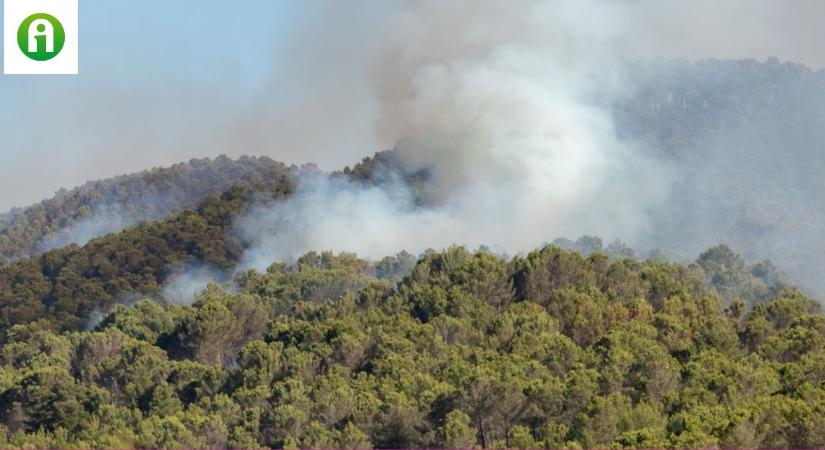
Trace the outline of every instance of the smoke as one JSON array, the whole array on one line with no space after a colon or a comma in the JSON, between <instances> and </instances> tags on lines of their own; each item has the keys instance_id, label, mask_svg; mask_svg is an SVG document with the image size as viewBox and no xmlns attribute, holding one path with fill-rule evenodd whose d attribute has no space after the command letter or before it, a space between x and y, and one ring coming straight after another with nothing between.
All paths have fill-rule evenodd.
<instances>
[{"instance_id":1,"label":"smoke","mask_svg":"<svg viewBox=\"0 0 825 450\"><path fill-rule=\"evenodd\" d=\"M328 177L325 173L300 173L296 191L287 199L270 207L255 209L239 218L234 226L239 239L250 244L240 263L240 269L254 268L262 271L275 261L292 261L313 249L354 252L363 257L378 258L395 253L399 249L416 247L415 239L419 245L436 247L450 245L452 236L448 231L455 226L454 220L443 210L419 209L414 204L414 195L403 181L397 179L377 187L350 181L342 177Z\"/></svg>"},{"instance_id":2,"label":"smoke","mask_svg":"<svg viewBox=\"0 0 825 450\"><path fill-rule=\"evenodd\" d=\"M195 300L197 295L201 293L210 283L224 283L228 281L228 275L223 271L216 267L202 263L195 263L179 269L174 272L169 278L166 284L159 295L171 303L185 305L191 305Z\"/></svg>"},{"instance_id":3,"label":"smoke","mask_svg":"<svg viewBox=\"0 0 825 450\"><path fill-rule=\"evenodd\" d=\"M117 186L105 191L91 203L92 212L87 216L80 218L70 225L44 236L27 251L33 254L42 253L72 244L84 245L93 239L112 233L119 232L145 220L151 221L166 216L174 211L190 206L193 200L185 196L182 191L189 186L182 185L187 180L181 179L175 192L159 192L162 187L138 178L122 186ZM87 185L71 192L62 191L58 193L58 199L62 196L83 195L88 187L94 183L87 183ZM47 203L41 207L48 212L51 205ZM204 195L192 195L200 201Z\"/></svg>"},{"instance_id":4,"label":"smoke","mask_svg":"<svg viewBox=\"0 0 825 450\"><path fill-rule=\"evenodd\" d=\"M275 260L292 259L310 250L354 251L364 257L377 258L403 250L418 252L459 242L473 247L490 243L511 252L527 250L559 235L588 233L610 238L630 239L647 228L646 210L659 204L667 193L669 169L642 154L633 144L617 139L610 110L597 105L607 99L630 93L621 73L604 69L615 66L610 44L626 25L621 19L621 8L594 2L571 2L502 4L498 2L476 2L472 8L462 2L418 2L401 5L386 17L386 30L392 30L376 49L369 65L378 114L374 126L379 140L394 143L404 171L426 171L437 198L426 208L416 207L413 194L400 179L368 184L301 172L294 197L269 208L257 210L238 220L239 237L252 244L241 265L262 268Z\"/></svg>"},{"instance_id":5,"label":"smoke","mask_svg":"<svg viewBox=\"0 0 825 450\"><path fill-rule=\"evenodd\" d=\"M84 331L94 331L106 317L112 306L110 305L107 306L97 305L89 315L84 326ZM115 300L115 304L131 307L141 300L151 298L139 292L134 292L126 295L121 295Z\"/></svg>"},{"instance_id":6,"label":"smoke","mask_svg":"<svg viewBox=\"0 0 825 450\"><path fill-rule=\"evenodd\" d=\"M89 180L205 156L259 154L290 163L314 162L331 171L378 149L393 147L402 123L375 131L375 120L381 120L390 98L408 98L414 68L453 58L480 61L486 52L526 43L547 53L552 64L636 59L645 57L728 58L765 58L772 55L818 67L825 66L825 54L821 50L825 4L817 0L794 0L793 7L771 0L696 0L675 3L649 0L515 2L465 1L386 2L309 0L297 3L247 0L242 7L230 7L222 0L201 0L195 10L185 3L147 0L140 2L91 3L82 7L81 26L84 37L80 77L5 77L0 88L0 133L0 210L35 202L63 187L69 188ZM210 46L203 45L203 35L210 35ZM379 81L380 99L375 95L376 77ZM381 75L383 69L399 69Z\"/></svg>"},{"instance_id":7,"label":"smoke","mask_svg":"<svg viewBox=\"0 0 825 450\"><path fill-rule=\"evenodd\" d=\"M135 224L139 221L117 204L101 205L90 217L81 219L70 227L62 229L52 234L45 236L36 246L36 252L40 253L72 244L83 245L95 238L108 234L118 232Z\"/></svg>"},{"instance_id":8,"label":"smoke","mask_svg":"<svg viewBox=\"0 0 825 450\"><path fill-rule=\"evenodd\" d=\"M729 241L752 258L773 258L796 271L805 271L804 281L811 286L821 272L822 258L798 250L817 233L807 231L819 216L810 217L813 190L800 192L798 178L809 164L801 157L788 161L785 149L810 132L788 125L765 141L766 111L786 112L783 97L795 90L778 91L768 82L757 95L748 95L749 86L736 86L738 76L762 70L745 65L742 74L730 67L710 68L704 81L684 80L667 69L642 74L630 63L642 57L766 57L772 54L820 63L809 45L790 46L815 30L806 18L790 19L768 2L692 2L676 8L648 1L632 2L611 1L503 2L423 1L394 3L375 14L361 17L348 4L333 3L304 27L306 34L292 51L294 65L274 84L292 93L282 105L254 108L248 117L271 118L277 132L286 124L314 135L310 152L324 151L321 165L350 154L355 143L365 142L363 153L380 148L394 148L403 172L425 171L429 177L431 200L424 208L404 181L385 176L377 186L309 173L298 174L298 195L282 203L251 212L236 223L236 231L250 245L241 266L263 269L274 260L291 260L309 250L353 251L372 259L404 249L414 252L459 243L474 247L488 243L511 253L526 250L559 236L597 235L609 241L622 240L642 253L658 246L677 258L692 258L709 246ZM615 106L629 103L648 112L638 117L644 124L618 119ZM676 99L684 103L681 110L663 111L648 108ZM800 11L819 12L822 3L799 2ZM293 106L292 97L302 96L292 114L278 112L281 106ZM664 133L674 134L673 143L647 139ZM681 158L662 154L661 146L685 153ZM642 91L664 82L655 99ZM800 28L785 33L779 18ZM805 105L792 117L803 119L811 108ZM734 119L751 114L744 127ZM703 82L718 89L706 95L704 89ZM688 134L688 142L680 146L680 132ZM314 93L303 97L305 81ZM300 149L305 140L286 141ZM816 107L810 117L825 117ZM356 134L343 137L341 128Z\"/></svg>"}]
</instances>

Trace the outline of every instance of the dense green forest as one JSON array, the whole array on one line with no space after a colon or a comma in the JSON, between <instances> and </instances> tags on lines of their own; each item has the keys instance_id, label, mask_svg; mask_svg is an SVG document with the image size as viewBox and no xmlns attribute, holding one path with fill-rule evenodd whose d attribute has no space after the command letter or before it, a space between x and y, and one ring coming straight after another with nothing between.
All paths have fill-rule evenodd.
<instances>
[{"instance_id":1,"label":"dense green forest","mask_svg":"<svg viewBox=\"0 0 825 450\"><path fill-rule=\"evenodd\" d=\"M554 245L509 260L483 251L472 253L460 247L425 254L417 261L406 253L370 264L351 255L307 254L293 265L273 264L265 273L243 272L233 288L211 285L192 306L167 306L148 300L113 307L94 330L57 333L38 321L11 326L0 349L0 445L41 447L391 447L661 447L813 447L825 445L825 319L817 303L794 289L774 285L764 264L748 266L726 246L712 248L691 264L609 257L597 251L586 257ZM755 306L748 307L742 297L753 296Z\"/></svg>"},{"instance_id":2,"label":"dense green forest","mask_svg":"<svg viewBox=\"0 0 825 450\"><path fill-rule=\"evenodd\" d=\"M175 268L193 261L205 262L224 269L232 268L243 250L242 244L228 232L237 214L246 206L283 197L293 188L288 168L280 164L271 168L272 174L259 183L234 186L222 194L209 197L198 208L186 210L155 222L142 222L121 232L95 239L83 246L72 245L20 260L0 269L0 333L15 324L38 320L47 328L57 330L83 329L95 310L106 310L115 303L137 295L156 295Z\"/></svg>"},{"instance_id":3,"label":"dense green forest","mask_svg":"<svg viewBox=\"0 0 825 450\"><path fill-rule=\"evenodd\" d=\"M190 305L169 304L161 294L177 270L201 263L233 275L249 244L232 231L237 219L256 206L270 206L294 193L301 170L266 158L206 159L86 184L34 206L0 215L0 447L316 447L825 447L825 318L818 303L786 278L821 289L823 191L821 145L825 131L811 122L825 117L825 73L771 60L646 63L629 68L641 88L613 108L619 135L680 169L666 207L651 212L651 232L641 244L677 255L701 255L694 261L673 262L660 251L638 253L618 241L605 244L596 236L560 240L525 255L508 256L458 247L416 255L404 253L371 262L350 254L309 253L293 263L274 262L265 273L245 270L225 285L213 284ZM407 171L397 151L386 151L330 175L371 186L404 181L417 207L431 207L444 200L429 182L428 167ZM775 254L787 276L769 261L754 262ZM736 247L714 246L716 235Z\"/></svg>"},{"instance_id":4,"label":"dense green forest","mask_svg":"<svg viewBox=\"0 0 825 450\"><path fill-rule=\"evenodd\" d=\"M215 159L196 159L168 167L149 170L140 173L91 182L71 190L61 190L52 198L27 208L18 208L0 216L0 265L52 249L75 243L83 244L90 239L118 231L145 220L156 220L173 213L196 207L209 196L218 195L232 187L245 187L258 185L273 177L277 178L284 170L283 165L265 157L242 157L236 160L222 156Z\"/></svg>"}]
</instances>

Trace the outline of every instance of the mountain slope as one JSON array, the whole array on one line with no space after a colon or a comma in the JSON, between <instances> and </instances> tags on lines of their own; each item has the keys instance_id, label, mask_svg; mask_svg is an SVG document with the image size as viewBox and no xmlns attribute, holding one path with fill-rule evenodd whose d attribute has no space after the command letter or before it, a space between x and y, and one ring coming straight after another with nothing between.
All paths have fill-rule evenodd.
<instances>
[{"instance_id":1,"label":"mountain slope","mask_svg":"<svg viewBox=\"0 0 825 450\"><path fill-rule=\"evenodd\" d=\"M813 175L825 171L825 126L815 126L825 118L825 74L794 65L745 61L712 61L692 64L676 62L632 67L642 88L624 103L613 105L622 138L641 142L646 152L679 168L668 203L649 212L653 230L642 243L683 257L696 255L719 242L730 242L750 260L774 259L791 280L820 288L825 248L825 207L818 194L825 191L821 179ZM169 212L163 205L143 210L138 207L155 205L156 193L178 191L176 182L182 183L181 193L171 204L180 209L193 202L198 207L154 223L147 223L92 241L81 247L71 246L19 261L0 270L0 323L4 328L40 319L57 330L82 329L94 314L140 294L156 296L175 271L190 264L206 264L223 270L232 269L247 244L228 231L239 212L261 199L280 199L292 192L294 183L286 166L268 159L243 158L236 162L226 159L202 161L90 185L27 210L15 212L5 232L33 245L48 235L51 226L68 230L95 206L124 203L136 218ZM702 264L708 278L715 281L727 303L739 296L754 304L765 300L786 286L775 268L766 262L750 267L721 251L710 252L732 264ZM383 152L331 177L344 177L357 183L376 185L403 180L414 194L416 207L427 207L438 195L429 184L427 170L407 171L395 152ZM202 203L198 197L226 185L237 186ZM731 285L726 293L719 283Z\"/></svg>"},{"instance_id":2,"label":"mountain slope","mask_svg":"<svg viewBox=\"0 0 825 450\"><path fill-rule=\"evenodd\" d=\"M649 225L641 235L624 238L643 251L659 248L674 258L693 258L705 249L724 241L752 260L772 259L795 282L825 293L825 241L819 238L825 233L825 202L821 201L825 183L820 175L825 169L825 73L789 63L715 60L692 63L677 61L632 64L627 71L636 88L633 95L607 107L613 109L617 133L671 169L668 196L662 204L646 211ZM0 218L0 265L19 258L124 229L142 220L152 220L198 205L206 196L219 194L231 186L257 183L271 177L279 164L267 158L218 159L214 161L201 160L115 179L93 182L26 209L13 211ZM387 175L400 174L412 188L418 206L439 201L440 195L427 182L427 171L407 171L393 152L384 152L343 172L352 179L369 183L381 183Z\"/></svg>"},{"instance_id":3,"label":"mountain slope","mask_svg":"<svg viewBox=\"0 0 825 450\"><path fill-rule=\"evenodd\" d=\"M90 182L69 191L61 190L52 198L27 208L15 209L0 216L0 265L74 243L81 245L96 237L122 230L144 220L156 220L169 214L198 206L207 196L220 194L232 186L246 186L262 182L275 176L282 170L282 165L266 157L245 157L235 160L222 156L215 159L196 159L164 168L158 168L134 174Z\"/></svg>"},{"instance_id":4,"label":"mountain slope","mask_svg":"<svg viewBox=\"0 0 825 450\"><path fill-rule=\"evenodd\" d=\"M636 143L672 170L670 192L665 204L650 212L650 234L642 239L641 246L662 249L683 257L691 257L703 249L720 242L730 244L750 259L772 259L796 281L825 293L825 200L825 103L825 71L815 71L800 65L770 59L763 63L751 60L733 61L712 60L693 63L678 61L636 64L628 70L637 90L634 95L613 105L617 131L622 138Z\"/></svg>"},{"instance_id":5,"label":"mountain slope","mask_svg":"<svg viewBox=\"0 0 825 450\"><path fill-rule=\"evenodd\" d=\"M725 245L712 246L693 263L666 262L657 251L643 261L618 242L605 248L597 237L567 240L512 258L457 247L425 252L418 260L406 253L370 262L350 254L308 253L294 262L274 261L265 271L239 270L238 264L250 244L233 231L239 217L259 206L277 209L301 193L296 184L306 172L336 181L328 186L403 184L413 193L410 208L427 208L439 200L426 170L408 171L396 152L382 152L338 173L324 175L311 167L291 168L267 159L202 161L89 185L29 209L2 216L10 262L0 269L0 446L36 448L218 448L241 447L367 448L452 447L810 448L825 446L825 318L818 303L791 286L769 261L752 264ZM779 256L794 276L816 281L824 220L817 206L823 157L821 135L823 75L791 64L716 61L634 68L645 89L615 107L620 132L656 157L680 169L668 206L650 212L655 231L646 243L679 254L694 254L726 237L753 257ZM236 276L231 284L208 286L191 305L156 302L181 269L201 265ZM127 219L88 242L48 250L48 236L72 236L84 220L112 212ZM278 234L280 225L303 226L286 215L261 231ZM158 202L158 193L173 193L172 202Z\"/></svg>"},{"instance_id":6,"label":"mountain slope","mask_svg":"<svg viewBox=\"0 0 825 450\"><path fill-rule=\"evenodd\" d=\"M17 261L0 269L0 332L5 332L15 325L36 322L48 329L63 331L83 329L94 325L96 316L106 312L117 303L127 303L139 297L159 298L167 284L174 281L180 271L193 267L213 267L219 278L227 278L236 271L242 255L250 244L235 232L234 225L243 212L257 206L278 204L295 190L296 170L280 165L280 170L264 182L230 189L221 195L208 198L197 208L174 214L163 220L142 223L121 232L95 239L83 246L73 245ZM696 265L698 273L721 298L726 307L740 299L751 305L767 301L788 286L770 263L747 265L743 259L726 247L717 247L703 254ZM381 153L344 172L356 183L382 183L371 174L377 165L385 165L392 154ZM372 269L377 273L385 273L390 278L404 273L402 264L386 262ZM601 253L601 240L590 237L581 239L590 243L584 254ZM609 246L606 251L617 258L633 252L614 253ZM412 183L423 183L418 176L411 176ZM331 177L346 176L334 173Z\"/></svg>"},{"instance_id":7,"label":"mountain slope","mask_svg":"<svg viewBox=\"0 0 825 450\"><path fill-rule=\"evenodd\" d=\"M270 176L263 182L241 187L233 187L221 195L208 198L196 209L174 214L166 219L154 222L145 222L121 232L95 239L81 247L73 245L19 260L0 269L0 328L7 329L14 324L41 321L49 328L60 330L83 329L96 310L106 310L117 301L125 301L137 295L156 295L175 268L191 263L207 263L223 269L231 269L243 248L228 232L236 215L247 205L266 198L283 198L292 188L288 169L282 165L272 165Z\"/></svg>"}]
</instances>

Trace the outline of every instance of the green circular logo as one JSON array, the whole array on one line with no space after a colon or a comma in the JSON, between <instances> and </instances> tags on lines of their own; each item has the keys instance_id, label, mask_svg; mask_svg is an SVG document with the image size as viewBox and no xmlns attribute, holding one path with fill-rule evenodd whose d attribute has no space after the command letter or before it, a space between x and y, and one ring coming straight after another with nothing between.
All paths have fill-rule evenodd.
<instances>
[{"instance_id":1,"label":"green circular logo","mask_svg":"<svg viewBox=\"0 0 825 450\"><path fill-rule=\"evenodd\" d=\"M54 17L45 13L38 13L30 16L23 21L18 30L17 36L19 48L29 58L36 61L44 61L52 59L59 54L63 47L65 42L65 32L61 23Z\"/></svg>"}]
</instances>

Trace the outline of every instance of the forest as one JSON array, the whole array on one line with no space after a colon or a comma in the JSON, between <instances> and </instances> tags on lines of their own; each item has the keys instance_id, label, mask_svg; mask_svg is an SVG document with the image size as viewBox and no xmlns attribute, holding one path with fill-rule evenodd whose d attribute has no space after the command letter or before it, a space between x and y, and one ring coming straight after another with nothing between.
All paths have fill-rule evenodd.
<instances>
[{"instance_id":1,"label":"forest","mask_svg":"<svg viewBox=\"0 0 825 450\"><path fill-rule=\"evenodd\" d=\"M197 208L184 210L157 221L144 221L119 233L109 234L91 241L83 246L71 245L19 260L0 268L0 329L6 330L10 325L38 320L48 328L58 330L83 329L95 310L106 310L115 303L137 295L153 295L158 293L174 267L193 261L202 261L224 269L231 267L242 250L241 245L228 231L236 214L246 205L267 199L271 200L283 197L292 189L288 167L275 165L272 175L257 183L236 185L221 194L208 197Z\"/></svg>"},{"instance_id":2,"label":"forest","mask_svg":"<svg viewBox=\"0 0 825 450\"><path fill-rule=\"evenodd\" d=\"M288 197L294 191L297 177L304 172L319 172L313 165L289 166L266 159L242 158L236 162L227 158L220 158L213 164L202 162L221 179L235 180L227 190L206 197L195 207L172 212L158 220L144 220L121 231L96 237L83 245L72 244L20 259L0 267L0 335L14 324L38 321L48 329L63 331L84 329L95 314L106 311L114 304L128 302L142 296L157 297L177 270L191 264L206 264L230 273L249 244L232 230L238 216L258 206L273 204ZM388 170L401 171L394 163L393 152L383 152L328 176L350 180L354 183L383 183L379 174ZM62 201L53 200L45 203L57 205L52 215L59 222L65 222L73 208ZM154 188L144 186L145 190L138 190L132 195L124 194L131 204L138 205ZM237 178L236 165L266 172L250 178ZM414 173L405 176L411 186L423 186L424 174ZM26 216L40 209L41 205L24 210ZM192 183L209 182L194 176L189 178Z\"/></svg>"},{"instance_id":3,"label":"forest","mask_svg":"<svg viewBox=\"0 0 825 450\"><path fill-rule=\"evenodd\" d=\"M82 186L70 190L62 189L51 198L26 208L17 208L0 215L0 266L27 257L72 244L82 245L93 238L120 231L143 221L153 221L197 206L210 196L219 195L230 188L256 185L276 176L285 169L282 164L265 157L243 157L236 160L221 156L213 160L206 158L107 179L89 182Z\"/></svg>"},{"instance_id":4,"label":"forest","mask_svg":"<svg viewBox=\"0 0 825 450\"><path fill-rule=\"evenodd\" d=\"M822 207L823 131L814 121L825 116L825 72L771 60L641 63L628 67L641 89L609 106L620 140L636 142L644 154L677 168L663 205L646 211L649 230L636 238L640 248L586 234L575 240L546 235L547 243L513 255L494 247L455 246L375 258L317 248L296 258L268 259L266 269L242 267L245 252L259 244L238 231L239 219L255 211L270 211L303 194L308 180L323 179L320 198L401 191L395 214L436 211L449 202L449 193L437 189L448 171L430 160L413 164L405 146L378 153L340 171L325 172L313 165L291 166L263 157L201 159L89 183L30 206L0 214L0 448L400 448L423 447L460 448L800 448L825 447L825 317L821 309ZM223 274L188 301L172 301L164 292L180 273L201 265ZM262 234L307 226L276 216ZM343 205L372 213L372 205L351 201ZM301 213L315 205L299 202L286 212ZM482 178L496 172L459 174ZM509 229L518 234L523 224L514 222Z\"/></svg>"},{"instance_id":5,"label":"forest","mask_svg":"<svg viewBox=\"0 0 825 450\"><path fill-rule=\"evenodd\" d=\"M271 174L206 197L198 206L78 244L23 258L0 269L0 447L76 448L425 447L811 447L825 445L825 319L817 302L792 286L770 261L750 263L724 244L708 249L692 262L672 262L656 251L641 258L619 241L606 245L596 236L560 240L527 254L508 256L458 246L417 256L404 252L378 260L366 260L349 253L309 252L293 263L275 262L265 271L244 270L225 284L212 283L190 304L171 304L161 294L176 268L200 261L227 271L235 267L248 243L231 232L235 218L248 209L282 200L294 192L296 175L317 168L270 165ZM332 176L368 184L383 184L382 174L400 170L394 152L382 152ZM432 201L425 172L402 173L422 203Z\"/></svg>"},{"instance_id":6,"label":"forest","mask_svg":"<svg viewBox=\"0 0 825 450\"><path fill-rule=\"evenodd\" d=\"M818 303L791 287L780 285L764 264L748 265L726 246L712 248L691 264L581 253L550 244L521 257L503 258L483 249L473 252L457 247L416 257L404 253L372 263L350 254L308 253L293 264L275 263L264 273L248 271L238 275L234 287L211 284L192 305L166 305L149 299L114 306L91 330L58 333L50 320L21 322L6 329L0 354L0 446L50 448L273 447L300 448L513 447L815 447L825 445L825 322Z\"/></svg>"}]
</instances>

